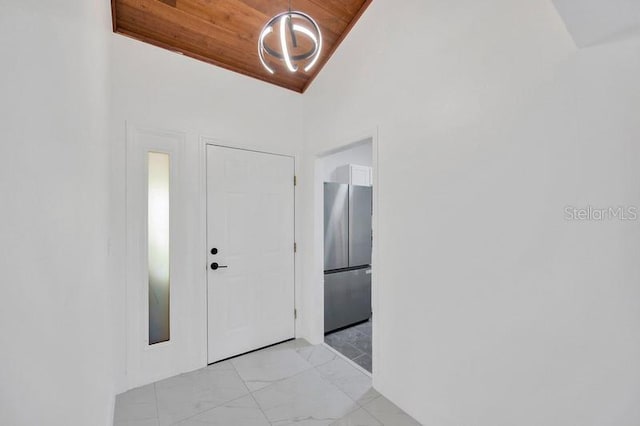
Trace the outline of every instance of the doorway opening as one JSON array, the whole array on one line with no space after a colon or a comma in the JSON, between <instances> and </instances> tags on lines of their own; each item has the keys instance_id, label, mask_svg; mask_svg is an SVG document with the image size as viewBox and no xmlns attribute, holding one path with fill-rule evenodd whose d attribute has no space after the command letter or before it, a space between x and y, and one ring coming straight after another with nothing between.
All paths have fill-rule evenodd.
<instances>
[{"instance_id":1,"label":"doorway opening","mask_svg":"<svg viewBox=\"0 0 640 426\"><path fill-rule=\"evenodd\" d=\"M324 226L323 235L324 337L326 344L371 374L373 365L372 342L373 337L372 322L372 295L373 199L373 142L370 138L336 150L318 159L318 167L323 179L322 210Z\"/></svg>"}]
</instances>

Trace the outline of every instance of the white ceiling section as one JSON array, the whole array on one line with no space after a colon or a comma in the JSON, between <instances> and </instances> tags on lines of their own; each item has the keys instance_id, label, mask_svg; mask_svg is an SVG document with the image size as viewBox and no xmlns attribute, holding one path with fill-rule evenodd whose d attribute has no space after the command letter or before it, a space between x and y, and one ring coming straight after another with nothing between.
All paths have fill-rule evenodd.
<instances>
[{"instance_id":1,"label":"white ceiling section","mask_svg":"<svg viewBox=\"0 0 640 426\"><path fill-rule=\"evenodd\" d=\"M623 39L631 35L640 33L640 0L552 0L558 10L575 42L578 47L589 47L600 43Z\"/></svg>"}]
</instances>

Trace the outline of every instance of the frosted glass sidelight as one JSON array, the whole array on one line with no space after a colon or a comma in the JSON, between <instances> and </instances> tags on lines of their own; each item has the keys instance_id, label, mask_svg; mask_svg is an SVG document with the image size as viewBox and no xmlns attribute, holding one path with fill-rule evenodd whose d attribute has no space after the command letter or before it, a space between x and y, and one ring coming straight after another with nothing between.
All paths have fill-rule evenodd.
<instances>
[{"instance_id":1,"label":"frosted glass sidelight","mask_svg":"<svg viewBox=\"0 0 640 426\"><path fill-rule=\"evenodd\" d=\"M168 154L163 153L149 152L148 157L148 264L149 280L148 284L149 306L149 345L170 341L170 159Z\"/></svg>"}]
</instances>

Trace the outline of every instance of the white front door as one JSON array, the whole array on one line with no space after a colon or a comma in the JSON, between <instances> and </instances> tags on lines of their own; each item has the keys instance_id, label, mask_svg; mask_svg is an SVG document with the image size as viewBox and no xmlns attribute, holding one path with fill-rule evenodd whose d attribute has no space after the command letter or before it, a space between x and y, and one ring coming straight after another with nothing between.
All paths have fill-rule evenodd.
<instances>
[{"instance_id":1,"label":"white front door","mask_svg":"<svg viewBox=\"0 0 640 426\"><path fill-rule=\"evenodd\" d=\"M207 226L208 258L208 359L211 363L289 339L294 338L294 159L290 157L216 146L207 145Z\"/></svg>"}]
</instances>

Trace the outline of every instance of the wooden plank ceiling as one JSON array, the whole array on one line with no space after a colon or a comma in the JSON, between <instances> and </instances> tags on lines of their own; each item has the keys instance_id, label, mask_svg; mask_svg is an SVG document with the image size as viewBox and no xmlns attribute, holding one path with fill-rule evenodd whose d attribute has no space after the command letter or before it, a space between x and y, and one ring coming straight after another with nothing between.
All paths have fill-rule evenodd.
<instances>
[{"instance_id":1,"label":"wooden plank ceiling","mask_svg":"<svg viewBox=\"0 0 640 426\"><path fill-rule=\"evenodd\" d=\"M307 73L302 69L295 73L289 72L284 65L272 60L268 63L275 65L276 73L272 75L262 67L258 55L258 38L263 27L273 16L288 9L288 0L112 0L113 27L115 32L237 72L302 93L307 88L365 10L372 0L292 0L292 9L307 13L315 19L321 28L324 44L321 55L315 67Z\"/></svg>"}]
</instances>

